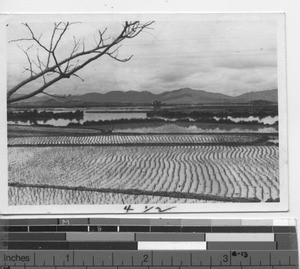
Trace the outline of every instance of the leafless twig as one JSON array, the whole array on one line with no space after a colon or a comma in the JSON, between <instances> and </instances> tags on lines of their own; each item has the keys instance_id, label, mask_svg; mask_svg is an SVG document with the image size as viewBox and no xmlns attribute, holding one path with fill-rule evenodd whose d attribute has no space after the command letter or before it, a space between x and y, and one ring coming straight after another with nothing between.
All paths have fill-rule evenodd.
<instances>
[{"instance_id":1,"label":"leafless twig","mask_svg":"<svg viewBox=\"0 0 300 269\"><path fill-rule=\"evenodd\" d=\"M123 28L117 37L112 39L111 36L107 37L106 36L107 27L102 31L98 29L98 41L95 37L95 46L89 49L86 49L84 40L77 39L73 36L73 46L67 57L63 59L58 59L56 52L63 38L70 26L80 22L62 22L54 23L48 46L45 45L42 40L42 34L37 35L27 23L23 24L29 32L30 37L11 40L10 42L16 42L29 41L34 43L26 49L25 49L18 45L26 56L29 66L29 67L24 70L30 72L30 76L13 87L8 91L7 98L7 103L9 104L32 97L39 93L44 93L46 89L60 80L74 76L84 81L76 72L82 69L92 62L105 55L107 55L113 59L120 62L128 62L134 55L125 58L121 58L118 56L122 40L134 38L146 29L150 29L150 27L153 23L153 21L142 23L139 21L134 21L130 22L126 21L123 25ZM40 78L42 78L44 83L39 87L24 95L15 97L12 95L24 86ZM43 61L38 49L35 61L29 54L28 52L34 44L46 53L46 60ZM47 81L46 76L52 78Z\"/></svg>"}]
</instances>

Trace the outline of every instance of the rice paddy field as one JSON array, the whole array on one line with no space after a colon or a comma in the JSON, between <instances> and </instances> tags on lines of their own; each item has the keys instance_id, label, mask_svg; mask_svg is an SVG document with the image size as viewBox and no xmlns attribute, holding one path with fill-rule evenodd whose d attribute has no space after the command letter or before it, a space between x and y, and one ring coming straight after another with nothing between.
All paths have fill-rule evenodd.
<instances>
[{"instance_id":1,"label":"rice paddy field","mask_svg":"<svg viewBox=\"0 0 300 269\"><path fill-rule=\"evenodd\" d=\"M161 134L155 135L140 134L136 135L110 135L76 136L59 136L37 137L24 137L10 138L8 142L9 146L43 146L52 145L56 146L63 145L76 145L74 146L83 145L120 145L129 144L133 145L148 144L188 144L233 143L250 143L260 141L262 137L258 135L245 135L241 134L237 135L221 134L216 135L212 134L207 135L203 134L191 135L193 134Z\"/></svg>"},{"instance_id":2,"label":"rice paddy field","mask_svg":"<svg viewBox=\"0 0 300 269\"><path fill-rule=\"evenodd\" d=\"M9 181L9 205L58 204L88 204L185 203L227 202L256 202L277 201L279 197L279 149L276 143L266 143L270 137L264 135L230 134L174 134L134 135L47 136L15 137L8 139Z\"/></svg>"}]
</instances>

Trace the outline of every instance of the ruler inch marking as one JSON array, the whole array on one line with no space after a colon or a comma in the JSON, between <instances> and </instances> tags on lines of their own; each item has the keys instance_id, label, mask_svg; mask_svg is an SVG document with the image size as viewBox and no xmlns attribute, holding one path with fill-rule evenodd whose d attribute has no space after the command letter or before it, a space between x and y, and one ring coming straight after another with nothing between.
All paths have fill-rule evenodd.
<instances>
[{"instance_id":1,"label":"ruler inch marking","mask_svg":"<svg viewBox=\"0 0 300 269\"><path fill-rule=\"evenodd\" d=\"M155 252L151 251L151 266L153 266L153 255L154 257L153 253Z\"/></svg>"}]
</instances>

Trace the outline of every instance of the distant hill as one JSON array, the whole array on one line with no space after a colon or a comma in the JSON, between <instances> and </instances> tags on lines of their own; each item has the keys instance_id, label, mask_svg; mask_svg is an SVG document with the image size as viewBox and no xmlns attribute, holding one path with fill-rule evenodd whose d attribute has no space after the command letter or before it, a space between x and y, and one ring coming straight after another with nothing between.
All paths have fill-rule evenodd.
<instances>
[{"instance_id":1,"label":"distant hill","mask_svg":"<svg viewBox=\"0 0 300 269\"><path fill-rule=\"evenodd\" d=\"M239 100L248 102L256 100L260 100L274 102L278 102L278 90L276 89L272 90L262 91L256 92L252 92L246 93L236 97L235 100L239 101Z\"/></svg>"},{"instance_id":2,"label":"distant hill","mask_svg":"<svg viewBox=\"0 0 300 269\"><path fill-rule=\"evenodd\" d=\"M231 100L231 97L220 93L213 93L201 90L196 90L188 88L183 88L181 89L167 92L157 95L157 99L164 102L164 103L171 104L194 104L201 103L218 102L222 102L226 101Z\"/></svg>"},{"instance_id":3,"label":"distant hill","mask_svg":"<svg viewBox=\"0 0 300 269\"><path fill-rule=\"evenodd\" d=\"M125 92L121 91L112 91L104 94L98 93L88 93L80 96L76 98L86 101L87 102L108 103L114 102L129 103L151 103L157 98L156 95L146 91L139 92L135 91L129 91Z\"/></svg>"},{"instance_id":4,"label":"distant hill","mask_svg":"<svg viewBox=\"0 0 300 269\"><path fill-rule=\"evenodd\" d=\"M94 92L81 95L66 97L68 98L57 98L46 96L39 97L37 96L14 104L14 106L43 107L56 107L97 106L107 104L152 104L155 100L160 101L166 104L178 104L223 103L237 103L246 102L246 103L257 100L274 102L278 102L278 90L276 89L264 91L250 92L234 97L219 93L215 93L187 88L182 88L180 89L166 92L159 94L154 94L147 91L137 92L139 91L129 91L125 92L121 91L113 91L103 94Z\"/></svg>"}]
</instances>

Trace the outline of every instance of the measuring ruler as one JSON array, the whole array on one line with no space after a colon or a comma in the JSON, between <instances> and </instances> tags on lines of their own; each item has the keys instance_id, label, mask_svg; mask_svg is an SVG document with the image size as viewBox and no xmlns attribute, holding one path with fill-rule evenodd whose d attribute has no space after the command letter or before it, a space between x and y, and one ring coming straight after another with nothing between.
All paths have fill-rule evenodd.
<instances>
[{"instance_id":1,"label":"measuring ruler","mask_svg":"<svg viewBox=\"0 0 300 269\"><path fill-rule=\"evenodd\" d=\"M298 251L295 221L290 219L270 220L262 220L178 219L157 219L81 218L59 219L0 219L0 268L17 269L21 268L34 269L66 268L89 269L95 268L112 269L124 269L128 268L143 269L186 269L190 268L199 269L224 269L228 268L243 269L298 269Z\"/></svg>"}]
</instances>

